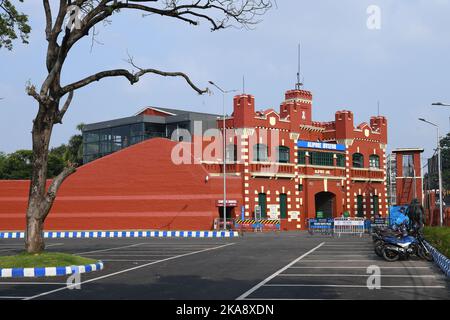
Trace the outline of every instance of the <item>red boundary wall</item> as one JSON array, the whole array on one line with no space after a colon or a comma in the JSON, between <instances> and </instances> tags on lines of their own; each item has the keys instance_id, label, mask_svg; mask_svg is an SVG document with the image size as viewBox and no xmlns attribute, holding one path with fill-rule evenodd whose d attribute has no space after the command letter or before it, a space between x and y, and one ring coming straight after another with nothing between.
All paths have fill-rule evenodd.
<instances>
[{"instance_id":1,"label":"red boundary wall","mask_svg":"<svg viewBox=\"0 0 450 320\"><path fill-rule=\"evenodd\" d=\"M219 216L216 201L222 198L222 179L213 177L207 179L208 173L201 164L186 164L176 165L171 160L172 149L176 142L160 138L154 138L132 146L82 166L64 182L45 224L46 230L142 229L191 230L208 230L212 228L214 218ZM25 226L25 218L29 181L14 181L0 180L0 230L23 230ZM242 202L241 181L239 177L227 178L229 197Z\"/></svg>"}]
</instances>

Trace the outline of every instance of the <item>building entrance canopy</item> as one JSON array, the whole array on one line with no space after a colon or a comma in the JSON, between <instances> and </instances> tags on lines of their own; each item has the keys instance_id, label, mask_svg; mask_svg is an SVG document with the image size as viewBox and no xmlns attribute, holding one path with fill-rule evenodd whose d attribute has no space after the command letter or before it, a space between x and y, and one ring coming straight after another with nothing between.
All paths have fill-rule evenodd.
<instances>
[{"instance_id":1,"label":"building entrance canopy","mask_svg":"<svg viewBox=\"0 0 450 320\"><path fill-rule=\"evenodd\" d=\"M236 207L237 205L237 200L226 200L226 207ZM218 207L223 207L223 199L221 200L217 200L216 205Z\"/></svg>"}]
</instances>

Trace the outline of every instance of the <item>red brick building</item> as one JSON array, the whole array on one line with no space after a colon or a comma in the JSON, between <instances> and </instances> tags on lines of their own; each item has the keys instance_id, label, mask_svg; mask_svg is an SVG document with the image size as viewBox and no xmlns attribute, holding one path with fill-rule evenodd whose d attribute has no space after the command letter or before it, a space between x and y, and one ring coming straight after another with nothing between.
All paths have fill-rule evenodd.
<instances>
[{"instance_id":1,"label":"red brick building","mask_svg":"<svg viewBox=\"0 0 450 320\"><path fill-rule=\"evenodd\" d=\"M291 90L286 93L279 112L272 109L256 111L254 96L245 94L234 97L233 114L226 119L227 171L227 216L231 218L252 218L257 204L261 209L262 219L281 219L281 227L285 230L305 229L306 219L318 216L335 217L347 212L352 216L367 217L387 214L386 164L387 120L382 116L372 117L369 123L364 122L355 126L353 112L344 110L336 112L332 122L312 121L312 93L304 90ZM211 229L215 218L221 216L223 193L223 158L220 151L211 151L213 145L220 146L217 139L205 133L203 137L194 137L192 142L177 142L162 138L155 138L141 142L86 164L66 180L59 193L46 224L47 229ZM0 229L23 229L28 181L0 181ZM193 160L188 164L178 164L173 160L174 150L184 147L189 151L187 158ZM217 120L218 128L222 127L222 120Z\"/></svg>"},{"instance_id":2,"label":"red brick building","mask_svg":"<svg viewBox=\"0 0 450 320\"><path fill-rule=\"evenodd\" d=\"M352 216L369 217L376 215L387 215L387 194L385 172L386 163L387 121L385 117L379 116L370 118L370 123L361 123L355 127L353 112L344 110L336 112L334 121L326 122L317 122L312 120L312 93L304 90L291 90L286 92L285 98L280 107L280 112L270 109L263 111L255 111L255 98L250 95L239 95L234 98L234 110L232 115L226 122L227 130L233 130L237 133L235 138L227 138L228 145L234 143L242 146L237 150L239 163L228 165L227 172L237 172L241 178L243 194L238 204L244 205L244 218L252 218L256 204L262 206L262 218L282 219L282 229L297 229L304 228L306 218L315 218L318 211L324 217L335 217L347 212ZM278 135L277 140L267 137L274 134ZM239 212L233 211L230 216L239 216Z\"/></svg>"}]
</instances>

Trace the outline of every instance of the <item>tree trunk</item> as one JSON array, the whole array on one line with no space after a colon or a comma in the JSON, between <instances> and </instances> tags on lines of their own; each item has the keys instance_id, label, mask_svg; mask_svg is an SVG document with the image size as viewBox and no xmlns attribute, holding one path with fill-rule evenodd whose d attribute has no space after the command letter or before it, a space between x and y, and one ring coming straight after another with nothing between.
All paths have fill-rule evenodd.
<instances>
[{"instance_id":1,"label":"tree trunk","mask_svg":"<svg viewBox=\"0 0 450 320\"><path fill-rule=\"evenodd\" d=\"M27 217L26 243L26 251L29 253L38 253L43 251L45 247L43 236L43 221L33 217ZM29 210L38 210L35 208L29 208Z\"/></svg>"},{"instance_id":2,"label":"tree trunk","mask_svg":"<svg viewBox=\"0 0 450 320\"><path fill-rule=\"evenodd\" d=\"M40 104L38 113L33 123L32 138L33 153L32 170L27 211L26 216L26 223L27 221L25 246L27 253L38 253L44 250L45 246L42 232L45 219L51 207L53 201L47 201L47 187L46 189L48 152L51 133L53 125L54 113L54 106Z\"/></svg>"}]
</instances>

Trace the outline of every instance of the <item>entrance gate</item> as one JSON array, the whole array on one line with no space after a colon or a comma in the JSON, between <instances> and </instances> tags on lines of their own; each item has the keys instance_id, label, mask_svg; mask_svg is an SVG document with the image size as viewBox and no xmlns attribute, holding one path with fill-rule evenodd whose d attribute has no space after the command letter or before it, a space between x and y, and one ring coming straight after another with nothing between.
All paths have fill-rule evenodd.
<instances>
[{"instance_id":1,"label":"entrance gate","mask_svg":"<svg viewBox=\"0 0 450 320\"><path fill-rule=\"evenodd\" d=\"M326 218L333 218L335 215L335 199L336 197L334 193L328 192L320 192L315 195L315 202L316 218L321 218L319 219Z\"/></svg>"}]
</instances>

